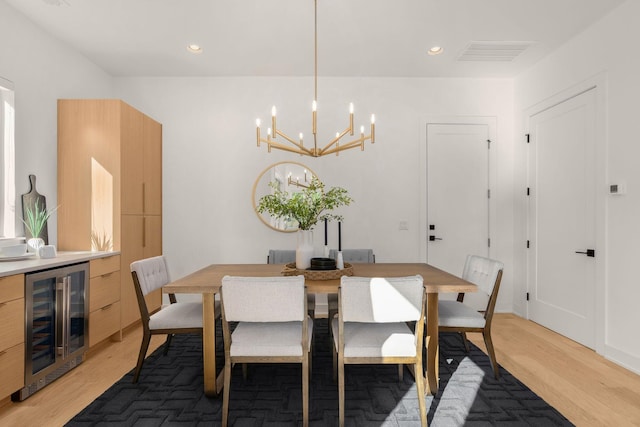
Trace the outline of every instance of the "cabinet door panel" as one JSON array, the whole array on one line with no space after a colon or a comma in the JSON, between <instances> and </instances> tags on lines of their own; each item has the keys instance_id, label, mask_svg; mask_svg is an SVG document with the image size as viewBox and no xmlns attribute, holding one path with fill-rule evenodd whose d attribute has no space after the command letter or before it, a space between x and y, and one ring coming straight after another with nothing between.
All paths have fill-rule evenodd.
<instances>
[{"instance_id":1,"label":"cabinet door panel","mask_svg":"<svg viewBox=\"0 0 640 427\"><path fill-rule=\"evenodd\" d=\"M143 160L144 154L144 130L143 119L144 115L126 104L122 103L121 154L121 164L122 184L121 193L122 201L121 208L123 214L143 214L143 198L144 168Z\"/></svg>"},{"instance_id":2,"label":"cabinet door panel","mask_svg":"<svg viewBox=\"0 0 640 427\"><path fill-rule=\"evenodd\" d=\"M160 215L162 211L162 125L147 116L144 116L143 126L144 134L144 157L143 161L144 181L144 214L149 215Z\"/></svg>"},{"instance_id":3,"label":"cabinet door panel","mask_svg":"<svg viewBox=\"0 0 640 427\"><path fill-rule=\"evenodd\" d=\"M145 235L144 258L162 255L162 216L144 216ZM162 301L162 294L160 289L146 296L147 306L150 312L151 312L160 308Z\"/></svg>"},{"instance_id":4,"label":"cabinet door panel","mask_svg":"<svg viewBox=\"0 0 640 427\"><path fill-rule=\"evenodd\" d=\"M145 258L162 255L162 216L148 216L150 215L144 217L145 234L144 249L144 256Z\"/></svg>"},{"instance_id":5,"label":"cabinet door panel","mask_svg":"<svg viewBox=\"0 0 640 427\"><path fill-rule=\"evenodd\" d=\"M0 304L0 323L3 327L0 330L0 353L10 347L24 342L25 316L25 309L24 298L20 298L12 301L6 302Z\"/></svg>"},{"instance_id":6,"label":"cabinet door panel","mask_svg":"<svg viewBox=\"0 0 640 427\"><path fill-rule=\"evenodd\" d=\"M118 333L120 329L120 302L115 302L95 311L90 314L90 323L89 346L91 347L112 335Z\"/></svg>"},{"instance_id":7,"label":"cabinet door panel","mask_svg":"<svg viewBox=\"0 0 640 427\"><path fill-rule=\"evenodd\" d=\"M130 269L130 264L134 261L139 260L144 258L143 243L143 217L138 215L122 215L122 239L121 260L122 264L121 275L121 301L122 323L123 328L129 325L139 319L140 315L131 274Z\"/></svg>"},{"instance_id":8,"label":"cabinet door panel","mask_svg":"<svg viewBox=\"0 0 640 427\"><path fill-rule=\"evenodd\" d=\"M14 392L24 387L25 353L25 349L24 342L0 353L0 378L3 378L0 382L0 400Z\"/></svg>"}]
</instances>

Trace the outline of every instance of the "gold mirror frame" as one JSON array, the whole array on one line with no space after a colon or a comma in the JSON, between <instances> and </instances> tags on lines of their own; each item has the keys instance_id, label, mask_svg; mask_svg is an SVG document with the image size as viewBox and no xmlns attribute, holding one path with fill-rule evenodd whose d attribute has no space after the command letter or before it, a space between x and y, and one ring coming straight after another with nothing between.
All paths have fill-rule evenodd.
<instances>
[{"instance_id":1,"label":"gold mirror frame","mask_svg":"<svg viewBox=\"0 0 640 427\"><path fill-rule=\"evenodd\" d=\"M269 183L275 180L279 182L282 190L291 193L301 190L305 184L305 178L307 184L311 182L312 177L317 177L317 174L304 164L298 162L288 161L283 161L271 165L264 169L258 176L254 184L252 192L252 202L254 211L260 220L266 225L276 231L289 233L297 231L299 227L289 227L285 224L281 224L278 219L272 218L270 214L258 212L257 207L259 199L265 195L270 194L270 190Z\"/></svg>"}]
</instances>

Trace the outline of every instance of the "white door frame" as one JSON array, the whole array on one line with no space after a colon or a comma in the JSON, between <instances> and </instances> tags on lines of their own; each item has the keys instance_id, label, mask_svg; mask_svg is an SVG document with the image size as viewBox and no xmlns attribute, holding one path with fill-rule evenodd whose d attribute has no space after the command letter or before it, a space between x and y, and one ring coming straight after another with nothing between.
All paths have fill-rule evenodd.
<instances>
[{"instance_id":1,"label":"white door frame","mask_svg":"<svg viewBox=\"0 0 640 427\"><path fill-rule=\"evenodd\" d=\"M429 116L421 121L420 139L421 143L419 145L420 153L420 177L419 188L420 192L419 233L420 238L419 249L419 258L421 262L427 262L428 229L427 218L427 125L440 124L460 125L469 124L479 124L488 126L489 137L493 148L497 142L496 133L496 127L497 121L496 117L484 116ZM496 149L492 148L489 151L489 189L495 189L495 165L497 164L495 158ZM489 198L489 232L491 237L496 229L495 218L495 197ZM491 253L491 247L488 252Z\"/></svg>"},{"instance_id":2,"label":"white door frame","mask_svg":"<svg viewBox=\"0 0 640 427\"><path fill-rule=\"evenodd\" d=\"M596 250L595 265L595 293L594 297L595 333L595 349L598 354L604 354L605 342L605 311L607 280L607 253L606 249L607 235L606 219L607 215L606 193L607 187L607 151L608 145L606 127L607 122L606 107L606 75L602 73L583 82L565 90L525 110L524 114L525 126L524 134L528 134L530 129L530 117L583 93L591 89L595 90L596 104L596 117L595 136L596 144L595 179L597 187L595 197L595 246ZM526 286L527 292L531 292L530 274L529 255L527 254L525 262L526 268ZM531 220L529 208L527 209L526 226L526 232L527 238L531 238L529 229ZM530 186L530 172L528 168L529 162L528 158L529 154L527 148L527 167L526 176L527 186ZM530 318L528 303L526 309L526 317Z\"/></svg>"}]
</instances>

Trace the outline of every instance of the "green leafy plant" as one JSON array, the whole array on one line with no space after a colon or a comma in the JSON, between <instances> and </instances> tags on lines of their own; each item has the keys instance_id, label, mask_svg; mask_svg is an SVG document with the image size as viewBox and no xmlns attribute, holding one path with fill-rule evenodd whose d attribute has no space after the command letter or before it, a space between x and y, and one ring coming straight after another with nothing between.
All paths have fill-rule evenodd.
<instances>
[{"instance_id":1,"label":"green leafy plant","mask_svg":"<svg viewBox=\"0 0 640 427\"><path fill-rule=\"evenodd\" d=\"M58 208L46 210L43 205L40 209L37 199L33 208L30 206L25 207L26 214L26 218L22 220L27 230L33 238L39 238L46 223L49 218Z\"/></svg>"},{"instance_id":2,"label":"green leafy plant","mask_svg":"<svg viewBox=\"0 0 640 427\"><path fill-rule=\"evenodd\" d=\"M261 213L267 212L274 217L297 221L299 230L311 230L319 220L342 220L342 216L327 212L344 205L349 205L353 200L345 189L340 187L333 187L325 192L325 185L314 176L309 185L301 191L290 194L279 189L276 181L269 184L274 193L261 197L256 210Z\"/></svg>"}]
</instances>

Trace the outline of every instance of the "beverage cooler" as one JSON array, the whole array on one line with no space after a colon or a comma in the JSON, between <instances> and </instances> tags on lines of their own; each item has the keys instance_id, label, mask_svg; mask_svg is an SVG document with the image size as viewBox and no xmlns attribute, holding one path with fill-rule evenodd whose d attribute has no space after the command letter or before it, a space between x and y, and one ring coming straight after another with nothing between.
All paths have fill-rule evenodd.
<instances>
[{"instance_id":1,"label":"beverage cooler","mask_svg":"<svg viewBox=\"0 0 640 427\"><path fill-rule=\"evenodd\" d=\"M75 367L82 362L84 353L88 347L88 327L89 305L88 293L89 285L89 264L87 262L69 266L25 274L25 310L26 314L25 343L25 387L12 395L13 400L23 400Z\"/></svg>"}]
</instances>

